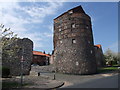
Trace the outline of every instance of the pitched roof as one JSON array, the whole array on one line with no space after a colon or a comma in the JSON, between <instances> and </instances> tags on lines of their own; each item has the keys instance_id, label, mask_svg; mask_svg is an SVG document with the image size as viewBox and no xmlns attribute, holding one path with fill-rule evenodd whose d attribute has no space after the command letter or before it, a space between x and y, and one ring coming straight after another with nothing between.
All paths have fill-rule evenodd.
<instances>
[{"instance_id":1,"label":"pitched roof","mask_svg":"<svg viewBox=\"0 0 120 90\"><path fill-rule=\"evenodd\" d=\"M42 53L43 52L37 51L33 51L33 55L38 55L50 57L50 55Z\"/></svg>"},{"instance_id":2,"label":"pitched roof","mask_svg":"<svg viewBox=\"0 0 120 90\"><path fill-rule=\"evenodd\" d=\"M93 45L99 48L101 48L101 45L99 44L97 45Z\"/></svg>"}]
</instances>

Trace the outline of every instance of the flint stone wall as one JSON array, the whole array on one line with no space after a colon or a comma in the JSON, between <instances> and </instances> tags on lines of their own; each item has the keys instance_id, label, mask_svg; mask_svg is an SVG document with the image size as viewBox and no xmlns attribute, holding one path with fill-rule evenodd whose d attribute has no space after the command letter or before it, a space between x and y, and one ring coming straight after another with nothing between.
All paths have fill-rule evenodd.
<instances>
[{"instance_id":1,"label":"flint stone wall","mask_svg":"<svg viewBox=\"0 0 120 90\"><path fill-rule=\"evenodd\" d=\"M99 67L104 67L105 65L105 60L104 55L102 49L103 48L99 48L95 46L94 49L95 47L95 53L97 65Z\"/></svg>"},{"instance_id":2,"label":"flint stone wall","mask_svg":"<svg viewBox=\"0 0 120 90\"><path fill-rule=\"evenodd\" d=\"M54 19L54 57L56 72L72 74L92 74L96 73L97 69L96 61L95 56L94 47L92 31L91 20L89 16L83 12L82 13L78 12L76 12L74 13L74 8L73 10L73 14L69 13L69 11L65 13L58 17L59 18ZM79 11L80 10L76 10L75 8L75 11ZM75 24L75 26L72 25Z\"/></svg>"},{"instance_id":3,"label":"flint stone wall","mask_svg":"<svg viewBox=\"0 0 120 90\"><path fill-rule=\"evenodd\" d=\"M15 49L14 52L14 54L12 56L6 55L3 54L2 57L2 65L6 67L10 68L10 74L14 76L15 75L20 75L21 73L22 70L22 72L24 75L28 75L30 70L31 70L31 63L33 56L33 52L32 54L33 48L33 43L30 39L26 38L22 38L24 39L19 39L12 44L11 46L7 47L6 51L7 50L11 50ZM23 65L23 69L21 70L21 63L22 55L24 60L22 63Z\"/></svg>"}]
</instances>

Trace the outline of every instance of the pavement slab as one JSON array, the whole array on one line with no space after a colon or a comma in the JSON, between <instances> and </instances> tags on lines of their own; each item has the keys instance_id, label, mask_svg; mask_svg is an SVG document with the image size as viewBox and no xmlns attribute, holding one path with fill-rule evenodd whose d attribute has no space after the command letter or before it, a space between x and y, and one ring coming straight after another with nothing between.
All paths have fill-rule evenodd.
<instances>
[{"instance_id":1,"label":"pavement slab","mask_svg":"<svg viewBox=\"0 0 120 90\"><path fill-rule=\"evenodd\" d=\"M60 87L65 84L64 83L63 81L53 80L52 80L45 76L46 77L40 76L32 76L28 75L30 76L23 76L23 84L28 84L22 87L23 88L41 88L52 89ZM11 82L16 82L20 83L20 76L15 77L15 76L11 78L2 78L3 82L8 82L13 81Z\"/></svg>"}]
</instances>

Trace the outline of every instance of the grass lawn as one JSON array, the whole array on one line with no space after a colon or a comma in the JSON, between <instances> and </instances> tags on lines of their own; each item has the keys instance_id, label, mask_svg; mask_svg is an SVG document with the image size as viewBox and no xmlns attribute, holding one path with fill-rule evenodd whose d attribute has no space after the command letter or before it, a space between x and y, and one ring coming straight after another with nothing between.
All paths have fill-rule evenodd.
<instances>
[{"instance_id":1,"label":"grass lawn","mask_svg":"<svg viewBox=\"0 0 120 90\"><path fill-rule=\"evenodd\" d=\"M102 73L112 71L117 71L118 69L118 67L111 66L113 67L106 67L100 68L98 69L98 73Z\"/></svg>"}]
</instances>

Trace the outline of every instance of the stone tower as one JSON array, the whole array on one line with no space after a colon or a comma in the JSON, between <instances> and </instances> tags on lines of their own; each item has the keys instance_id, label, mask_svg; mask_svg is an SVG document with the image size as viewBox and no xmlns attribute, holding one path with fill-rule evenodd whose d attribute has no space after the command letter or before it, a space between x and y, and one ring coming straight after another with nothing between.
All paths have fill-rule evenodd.
<instances>
[{"instance_id":1,"label":"stone tower","mask_svg":"<svg viewBox=\"0 0 120 90\"><path fill-rule=\"evenodd\" d=\"M79 6L69 10L61 15L54 19L54 57L56 72L72 74L92 74L96 73L97 69L95 57L94 47L92 31L91 19L84 11L81 6Z\"/></svg>"}]
</instances>

